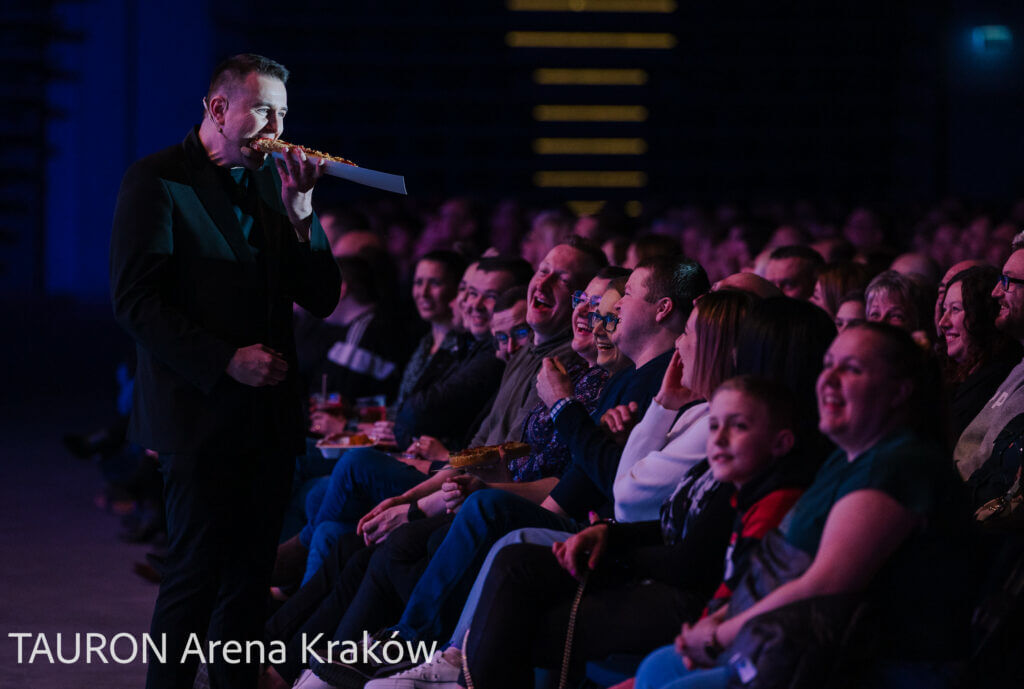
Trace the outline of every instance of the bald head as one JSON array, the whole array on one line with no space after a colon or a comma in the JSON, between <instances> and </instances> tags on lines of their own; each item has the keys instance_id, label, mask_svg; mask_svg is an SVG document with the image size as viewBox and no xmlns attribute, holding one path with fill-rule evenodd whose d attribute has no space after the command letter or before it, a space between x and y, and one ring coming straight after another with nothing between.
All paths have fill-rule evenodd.
<instances>
[{"instance_id":1,"label":"bald head","mask_svg":"<svg viewBox=\"0 0 1024 689\"><path fill-rule=\"evenodd\" d=\"M712 286L712 291L727 289L742 291L752 294L762 299L773 297L783 296L782 292L776 285L752 272L740 272L728 276L717 282Z\"/></svg>"},{"instance_id":2,"label":"bald head","mask_svg":"<svg viewBox=\"0 0 1024 689\"><path fill-rule=\"evenodd\" d=\"M904 253L897 257L891 265L890 269L908 277L917 276L928 285L934 285L938 282L939 274L939 268L935 261L930 257L920 253Z\"/></svg>"}]
</instances>

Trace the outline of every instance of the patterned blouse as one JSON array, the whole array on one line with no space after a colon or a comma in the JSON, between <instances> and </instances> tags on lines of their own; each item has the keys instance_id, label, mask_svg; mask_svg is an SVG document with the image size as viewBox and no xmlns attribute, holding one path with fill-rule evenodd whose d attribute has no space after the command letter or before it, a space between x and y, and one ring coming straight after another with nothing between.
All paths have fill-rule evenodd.
<instances>
[{"instance_id":1,"label":"patterned blouse","mask_svg":"<svg viewBox=\"0 0 1024 689\"><path fill-rule=\"evenodd\" d=\"M550 410L542 403L531 410L524 423L522 440L532 447L531 456L510 461L508 468L514 482L533 481L552 476L561 476L568 467L571 457L569 448L560 438L550 417ZM586 406L588 413L593 413L602 389L609 376L607 372L597 366L593 366L578 377L574 386L574 397Z\"/></svg>"}]
</instances>

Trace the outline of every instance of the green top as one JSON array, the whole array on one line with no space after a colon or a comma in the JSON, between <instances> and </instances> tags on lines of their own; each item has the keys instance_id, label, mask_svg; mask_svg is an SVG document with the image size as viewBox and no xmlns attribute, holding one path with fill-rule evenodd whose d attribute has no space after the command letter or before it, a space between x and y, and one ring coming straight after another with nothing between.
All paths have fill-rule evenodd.
<instances>
[{"instance_id":1,"label":"green top","mask_svg":"<svg viewBox=\"0 0 1024 689\"><path fill-rule=\"evenodd\" d=\"M815 556L827 518L832 506L848 493L868 489L881 491L923 518L921 524L886 562L869 585L870 599L879 604L885 622L883 652L898 658L953 657L967 648L959 639L966 632L969 610L964 603L968 600L970 559L967 550L968 511L965 493L949 457L940 446L904 429L891 434L851 462L843 450L834 452L820 470L814 482L779 526L789 543Z\"/></svg>"}]
</instances>

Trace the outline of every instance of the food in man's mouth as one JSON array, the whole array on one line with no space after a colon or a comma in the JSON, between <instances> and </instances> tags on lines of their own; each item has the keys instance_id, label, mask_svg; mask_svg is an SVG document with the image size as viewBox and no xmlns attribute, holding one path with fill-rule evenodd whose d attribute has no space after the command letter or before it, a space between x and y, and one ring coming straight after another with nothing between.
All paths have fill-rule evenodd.
<instances>
[{"instance_id":1,"label":"food in man's mouth","mask_svg":"<svg viewBox=\"0 0 1024 689\"><path fill-rule=\"evenodd\" d=\"M250 145L252 149L265 153L271 153L278 152L283 153L288 149L297 149L305 153L307 157L318 158L354 166L358 165L347 159L336 156L310 148L278 139L261 138L253 141Z\"/></svg>"}]
</instances>

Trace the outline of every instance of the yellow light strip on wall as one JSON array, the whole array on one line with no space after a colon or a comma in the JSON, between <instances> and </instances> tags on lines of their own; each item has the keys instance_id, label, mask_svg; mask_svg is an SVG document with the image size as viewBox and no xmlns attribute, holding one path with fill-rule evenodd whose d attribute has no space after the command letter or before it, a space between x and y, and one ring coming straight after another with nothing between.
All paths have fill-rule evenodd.
<instances>
[{"instance_id":1,"label":"yellow light strip on wall","mask_svg":"<svg viewBox=\"0 0 1024 689\"><path fill-rule=\"evenodd\" d=\"M644 187L647 183L647 175L641 171L537 171L532 178L536 187L610 187L633 188Z\"/></svg>"},{"instance_id":2,"label":"yellow light strip on wall","mask_svg":"<svg viewBox=\"0 0 1024 689\"><path fill-rule=\"evenodd\" d=\"M675 35L668 33L600 32L560 32L538 31L511 31L506 34L506 44L513 48L567 48L574 49L599 48L622 49L672 49L677 42Z\"/></svg>"},{"instance_id":3,"label":"yellow light strip on wall","mask_svg":"<svg viewBox=\"0 0 1024 689\"><path fill-rule=\"evenodd\" d=\"M644 106L632 105L536 105L533 110L533 118L538 121L593 121L616 122L642 122L647 120L648 112Z\"/></svg>"},{"instance_id":4,"label":"yellow light strip on wall","mask_svg":"<svg viewBox=\"0 0 1024 689\"><path fill-rule=\"evenodd\" d=\"M533 79L535 83L543 85L644 85L648 80L648 73L641 69L605 69L583 68L576 69L564 68L540 68L533 71Z\"/></svg>"},{"instance_id":5,"label":"yellow light strip on wall","mask_svg":"<svg viewBox=\"0 0 1024 689\"><path fill-rule=\"evenodd\" d=\"M676 10L676 0L507 0L506 6L509 11L548 12L622 12L645 13L670 13Z\"/></svg>"},{"instance_id":6,"label":"yellow light strip on wall","mask_svg":"<svg viewBox=\"0 0 1024 689\"><path fill-rule=\"evenodd\" d=\"M574 200L566 202L566 206L576 215L580 217L598 213L604 206L606 202L602 200L600 201Z\"/></svg>"},{"instance_id":7,"label":"yellow light strip on wall","mask_svg":"<svg viewBox=\"0 0 1024 689\"><path fill-rule=\"evenodd\" d=\"M538 138L533 141L533 151L540 155L639 155L647 152L647 145L645 140L638 138Z\"/></svg>"}]
</instances>

